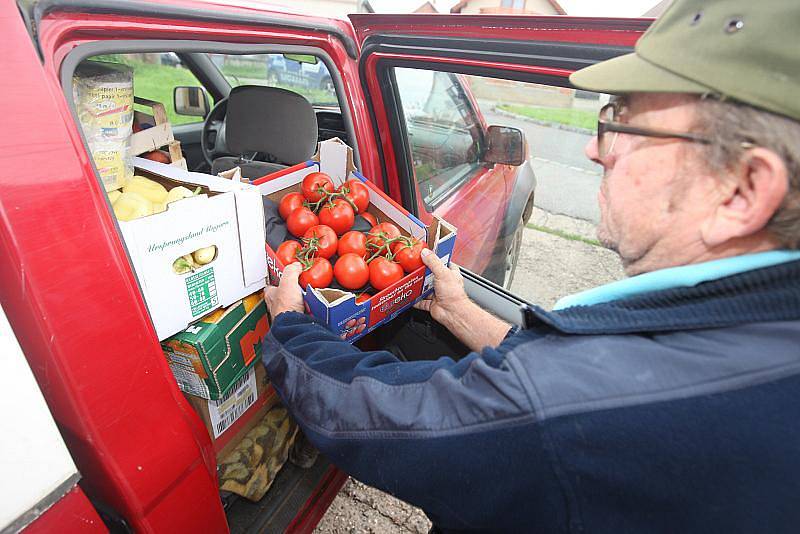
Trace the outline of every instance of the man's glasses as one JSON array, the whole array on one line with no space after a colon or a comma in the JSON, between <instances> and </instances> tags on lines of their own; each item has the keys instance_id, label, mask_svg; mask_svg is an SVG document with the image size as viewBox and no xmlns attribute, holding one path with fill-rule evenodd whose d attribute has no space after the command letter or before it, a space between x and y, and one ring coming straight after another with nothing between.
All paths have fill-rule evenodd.
<instances>
[{"instance_id":1,"label":"man's glasses","mask_svg":"<svg viewBox=\"0 0 800 534\"><path fill-rule=\"evenodd\" d=\"M622 123L618 121L624 107L624 102L620 100L614 100L602 107L599 113L597 130L598 152L600 159L604 158L612 152L619 133L660 138L674 138L706 144L710 144L711 140L704 136L697 134L637 127Z\"/></svg>"}]
</instances>

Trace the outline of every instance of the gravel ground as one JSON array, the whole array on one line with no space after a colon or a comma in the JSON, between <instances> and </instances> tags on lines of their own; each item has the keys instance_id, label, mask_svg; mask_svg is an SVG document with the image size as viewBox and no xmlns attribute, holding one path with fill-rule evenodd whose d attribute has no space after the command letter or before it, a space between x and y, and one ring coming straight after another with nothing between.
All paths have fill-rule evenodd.
<instances>
[{"instance_id":1,"label":"gravel ground","mask_svg":"<svg viewBox=\"0 0 800 534\"><path fill-rule=\"evenodd\" d=\"M624 277L617 255L598 246L535 229L526 228L518 265L511 291L533 303L549 309L561 297ZM431 524L422 511L387 494L350 478L314 532L319 533L427 533ZM595 239L595 229L592 223L536 209L529 224L587 239Z\"/></svg>"}]
</instances>

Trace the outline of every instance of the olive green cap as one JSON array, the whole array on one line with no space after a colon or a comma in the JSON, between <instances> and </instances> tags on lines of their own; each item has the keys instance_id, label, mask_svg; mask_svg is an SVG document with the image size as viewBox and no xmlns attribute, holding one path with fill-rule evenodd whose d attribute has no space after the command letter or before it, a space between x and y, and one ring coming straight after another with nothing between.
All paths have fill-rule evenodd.
<instances>
[{"instance_id":1,"label":"olive green cap","mask_svg":"<svg viewBox=\"0 0 800 534\"><path fill-rule=\"evenodd\" d=\"M570 79L575 86L587 90L616 94L639 92L667 92L709 94L736 100L795 119L800 121L800 49L797 44L800 33L800 0L676 0L636 43L635 52L582 69L572 74Z\"/></svg>"}]
</instances>

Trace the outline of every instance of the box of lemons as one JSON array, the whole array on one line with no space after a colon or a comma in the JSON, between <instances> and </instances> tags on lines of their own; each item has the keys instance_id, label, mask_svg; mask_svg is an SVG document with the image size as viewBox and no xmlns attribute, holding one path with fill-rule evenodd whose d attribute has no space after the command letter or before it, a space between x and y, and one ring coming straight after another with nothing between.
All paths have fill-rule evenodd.
<instances>
[{"instance_id":1,"label":"box of lemons","mask_svg":"<svg viewBox=\"0 0 800 534\"><path fill-rule=\"evenodd\" d=\"M159 340L166 339L218 308L228 306L263 287L265 283L266 261L264 250L265 233L261 195L256 187L221 177L193 172L141 158L135 158L136 174L121 190L108 195Z\"/></svg>"}]
</instances>

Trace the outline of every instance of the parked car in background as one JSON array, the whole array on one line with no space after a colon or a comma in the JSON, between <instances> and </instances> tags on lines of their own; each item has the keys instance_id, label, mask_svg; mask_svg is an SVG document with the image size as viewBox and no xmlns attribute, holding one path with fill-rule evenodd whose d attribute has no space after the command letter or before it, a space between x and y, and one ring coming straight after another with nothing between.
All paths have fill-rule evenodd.
<instances>
[{"instance_id":1,"label":"parked car in background","mask_svg":"<svg viewBox=\"0 0 800 534\"><path fill-rule=\"evenodd\" d=\"M267 61L267 80L273 85L299 86L308 89L318 89L324 91L333 91L333 85L331 76L324 64L312 55L270 54Z\"/></svg>"},{"instance_id":2,"label":"parked car in background","mask_svg":"<svg viewBox=\"0 0 800 534\"><path fill-rule=\"evenodd\" d=\"M166 363L116 221L76 117L72 91L75 68L92 58L125 63L133 69L135 95L164 103L191 171L208 172L215 159L227 156L255 159L278 166L295 164L266 151L255 154L234 154L227 145L226 103L233 86L278 84L306 97L315 109L318 139L340 137L353 148L356 165L371 182L425 223L440 215L459 228L453 260L465 266L466 291L486 309L518 325L520 300L482 276L504 284L532 204L535 180L528 161L537 146L528 147L520 131L498 122L495 103L507 97L492 88L493 79L569 91L568 75L575 69L630 51L650 21L637 20L494 16L453 18L459 15L353 15L350 22L286 13L247 1L177 0L110 2L98 0L53 0L0 3L0 26L4 35L0 65L8 73L1 94L0 165L0 254L0 297L4 311L79 474L68 487L52 488L27 515L19 510L5 523L34 532L48 527L41 512L57 502L90 518L94 510L113 532L311 532L347 477L324 457L308 469L286 464L262 500L252 503L220 491L217 462L207 430L181 394ZM443 353L464 355L468 350L424 314L410 311L363 339L367 345L386 348L405 358L434 358ZM177 114L173 99L177 87L202 87L213 106L205 116ZM280 149L293 141L279 130L267 132ZM176 54L181 65L159 65L158 54ZM202 109L203 98L189 98L178 109ZM8 464L15 449L0 440ZM316 57L316 63L291 60L297 55ZM152 54L155 64L141 59Z\"/></svg>"},{"instance_id":3,"label":"parked car in background","mask_svg":"<svg viewBox=\"0 0 800 534\"><path fill-rule=\"evenodd\" d=\"M162 53L159 55L160 59L160 64L163 65L175 67L179 66L181 64L180 59L174 52L168 52L166 53Z\"/></svg>"}]
</instances>

